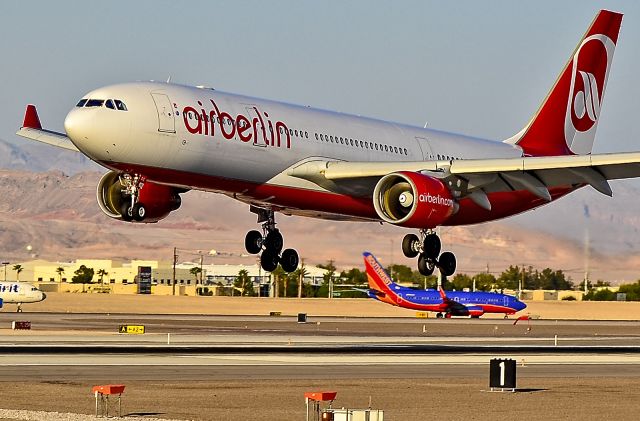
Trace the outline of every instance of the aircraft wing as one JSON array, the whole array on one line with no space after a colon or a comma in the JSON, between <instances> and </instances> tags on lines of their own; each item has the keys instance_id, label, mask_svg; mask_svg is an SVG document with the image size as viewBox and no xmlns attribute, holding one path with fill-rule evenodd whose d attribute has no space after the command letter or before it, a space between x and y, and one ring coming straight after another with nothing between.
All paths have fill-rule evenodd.
<instances>
[{"instance_id":1,"label":"aircraft wing","mask_svg":"<svg viewBox=\"0 0 640 421\"><path fill-rule=\"evenodd\" d=\"M288 175L311 181L331 191L340 192L341 185L351 183L355 180L375 180L390 173L402 171L419 172L439 179L447 185L456 199L468 197L485 209L492 208L486 193L526 190L547 201L551 200L549 188L583 184L590 185L603 194L613 195L607 180L640 177L640 152L542 157L520 157L514 158L411 162L352 162L330 161L309 161L289 169Z\"/></svg>"},{"instance_id":2,"label":"aircraft wing","mask_svg":"<svg viewBox=\"0 0 640 421\"><path fill-rule=\"evenodd\" d=\"M23 125L16 133L19 136L58 147L77 152L79 152L78 149L65 134L43 129L40 122L35 105L28 105L25 114Z\"/></svg>"}]
</instances>

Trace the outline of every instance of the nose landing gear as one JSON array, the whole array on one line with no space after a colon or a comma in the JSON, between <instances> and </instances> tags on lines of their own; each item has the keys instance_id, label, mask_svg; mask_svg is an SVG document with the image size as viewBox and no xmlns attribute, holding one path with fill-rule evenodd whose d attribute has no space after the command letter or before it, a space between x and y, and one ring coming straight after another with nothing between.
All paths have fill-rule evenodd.
<instances>
[{"instance_id":1,"label":"nose landing gear","mask_svg":"<svg viewBox=\"0 0 640 421\"><path fill-rule=\"evenodd\" d=\"M299 256L295 249L286 249L283 251L284 242L282 234L276 227L275 216L273 210L265 209L251 206L250 210L258 215L258 223L262 223L262 233L256 230L249 231L245 238L245 247L248 253L253 254L257 254L262 251L260 258L260 262L262 269L268 272L274 271L277 267L279 263L285 272L290 273L297 269L299 262Z\"/></svg>"},{"instance_id":2,"label":"nose landing gear","mask_svg":"<svg viewBox=\"0 0 640 421\"><path fill-rule=\"evenodd\" d=\"M411 258L418 257L418 270L422 275L427 276L432 275L437 266L444 276L450 276L455 272L456 266L456 260L454 254L450 252L444 252L440 255L441 249L441 241L437 234L430 230L420 230L420 238L414 234L407 234L404 238L402 244L402 249L405 256Z\"/></svg>"},{"instance_id":3,"label":"nose landing gear","mask_svg":"<svg viewBox=\"0 0 640 421\"><path fill-rule=\"evenodd\" d=\"M143 178L138 174L131 174L125 173L120 176L120 183L122 187L122 193L124 197L120 210L123 220L128 222L134 220L139 222L143 221L147 213L145 206L139 202L139 194L140 190L144 184Z\"/></svg>"}]
</instances>

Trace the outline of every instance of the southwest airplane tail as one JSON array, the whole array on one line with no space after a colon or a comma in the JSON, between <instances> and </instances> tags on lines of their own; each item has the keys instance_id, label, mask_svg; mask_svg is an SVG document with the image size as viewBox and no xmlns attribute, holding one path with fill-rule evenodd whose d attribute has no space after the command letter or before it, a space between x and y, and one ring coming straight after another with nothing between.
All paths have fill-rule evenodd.
<instances>
[{"instance_id":1,"label":"southwest airplane tail","mask_svg":"<svg viewBox=\"0 0 640 421\"><path fill-rule=\"evenodd\" d=\"M497 313L507 315L513 314L526 308L525 304L513 296L499 293L484 292L444 291L441 287L437 290L418 290L401 286L395 283L374 256L368 252L363 253L369 288L369 296L385 303L408 309L437 312L437 317L468 316L476 319L487 313Z\"/></svg>"}]
</instances>

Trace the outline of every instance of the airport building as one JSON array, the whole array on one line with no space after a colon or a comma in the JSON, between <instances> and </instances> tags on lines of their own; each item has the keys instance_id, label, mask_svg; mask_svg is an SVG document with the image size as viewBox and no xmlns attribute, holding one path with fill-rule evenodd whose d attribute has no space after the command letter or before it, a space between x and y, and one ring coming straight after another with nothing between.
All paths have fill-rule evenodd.
<instances>
[{"instance_id":1,"label":"airport building","mask_svg":"<svg viewBox=\"0 0 640 421\"><path fill-rule=\"evenodd\" d=\"M151 268L151 293L162 295L213 295L234 294L233 285L240 271L246 271L259 295L267 296L273 292L271 273L264 272L258 264L251 265L211 264L203 265L193 262L178 263L174 268L171 262L150 260L133 260L128 263L105 259L79 259L72 262L51 262L40 260L19 263L23 268L19 280L32 282L39 285L44 292L96 292L128 294L138 293L138 274L141 267ZM325 270L312 266L307 266L304 283L317 286L322 284ZM93 281L89 284L72 283L73 274L83 266L94 270Z\"/></svg>"}]
</instances>

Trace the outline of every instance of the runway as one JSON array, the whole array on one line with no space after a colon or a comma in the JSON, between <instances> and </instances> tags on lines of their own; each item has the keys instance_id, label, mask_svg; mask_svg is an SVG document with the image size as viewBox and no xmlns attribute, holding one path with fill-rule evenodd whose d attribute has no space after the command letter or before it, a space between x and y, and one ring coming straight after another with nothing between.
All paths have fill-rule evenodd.
<instances>
[{"instance_id":1,"label":"runway","mask_svg":"<svg viewBox=\"0 0 640 421\"><path fill-rule=\"evenodd\" d=\"M514 325L512 320L501 320L313 317L301 324L293 317L174 315L32 313L0 313L0 391L8 407L92 413L91 401L85 396L93 383L126 383L128 388L125 399L131 414L146 413L177 419L217 420L222 419L303 419L303 391L338 389L341 405L364 406L366 396L371 396L376 406L386 410L390 419L417 420L435 403L444 408L455 408L463 398L465 406L440 413L442 420L500 418L499 405L516 405L516 401L499 402L482 392L487 389L489 362L492 358L515 358L520 392L532 397L517 400L521 417L542 416L546 419L566 419L557 409L560 403L582 419L600 419L600 399L615 399L622 392L633 402L640 399L635 390L640 388L640 322L538 320ZM139 335L117 334L120 324L143 324L146 333ZM30 320L33 329L17 332L9 329L12 320ZM608 411L623 419L626 411ZM477 408L492 407L479 416ZM20 390L30 390L28 400ZM626 409L640 410L637 404ZM402 404L410 399L415 405Z\"/></svg>"}]
</instances>

